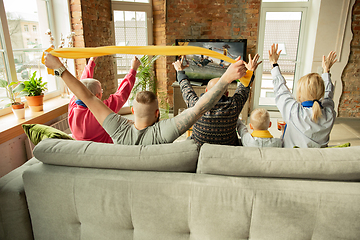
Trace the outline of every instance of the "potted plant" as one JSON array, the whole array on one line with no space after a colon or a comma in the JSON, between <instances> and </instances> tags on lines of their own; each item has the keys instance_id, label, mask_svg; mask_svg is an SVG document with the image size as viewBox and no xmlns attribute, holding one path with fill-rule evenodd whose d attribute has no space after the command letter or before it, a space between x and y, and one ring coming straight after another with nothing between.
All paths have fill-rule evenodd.
<instances>
[{"instance_id":1,"label":"potted plant","mask_svg":"<svg viewBox=\"0 0 360 240\"><path fill-rule=\"evenodd\" d=\"M32 111L42 111L43 109L43 101L44 93L47 89L46 84L48 83L46 82L42 82L42 77L36 77L36 75L37 71L33 71L35 72L30 76L29 80L23 81L24 87L22 91L21 96L25 96L29 106Z\"/></svg>"},{"instance_id":2,"label":"potted plant","mask_svg":"<svg viewBox=\"0 0 360 240\"><path fill-rule=\"evenodd\" d=\"M153 65L156 60L160 57L160 55L156 55L151 58L147 55L143 55L140 59L141 64L138 69L136 77L137 79L131 93L130 101L132 102L134 99L137 92L146 90L151 91L155 93L156 91L156 83L154 73Z\"/></svg>"},{"instance_id":3,"label":"potted plant","mask_svg":"<svg viewBox=\"0 0 360 240\"><path fill-rule=\"evenodd\" d=\"M12 109L15 115L18 119L20 119L24 118L25 112L24 103L17 101L17 98L20 97L20 94L24 88L24 84L17 82L13 82L9 83L5 80L0 79L0 86L1 88L5 88L7 96L7 97L10 101L11 102L4 106L7 107L12 106Z\"/></svg>"}]
</instances>

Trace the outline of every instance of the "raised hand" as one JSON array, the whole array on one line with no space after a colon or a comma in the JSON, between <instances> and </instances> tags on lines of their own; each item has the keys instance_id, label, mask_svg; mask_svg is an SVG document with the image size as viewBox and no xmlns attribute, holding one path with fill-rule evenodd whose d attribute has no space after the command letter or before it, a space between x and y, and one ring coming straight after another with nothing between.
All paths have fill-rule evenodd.
<instances>
[{"instance_id":1,"label":"raised hand","mask_svg":"<svg viewBox=\"0 0 360 240\"><path fill-rule=\"evenodd\" d=\"M182 71L190 65L188 64L184 66L183 63L184 59L184 55L183 57L182 55L181 60L177 60L177 61L172 63L176 71Z\"/></svg>"},{"instance_id":2,"label":"raised hand","mask_svg":"<svg viewBox=\"0 0 360 240\"><path fill-rule=\"evenodd\" d=\"M222 75L221 79L225 79L226 81L226 82L230 83L235 80L242 78L246 73L246 69L245 62L241 60L241 59L240 55L236 60L236 62L231 64L227 69L225 73Z\"/></svg>"},{"instance_id":3,"label":"raised hand","mask_svg":"<svg viewBox=\"0 0 360 240\"><path fill-rule=\"evenodd\" d=\"M134 57L132 60L131 64L131 68L136 71L137 71L138 68L141 64L140 60L135 56Z\"/></svg>"},{"instance_id":4,"label":"raised hand","mask_svg":"<svg viewBox=\"0 0 360 240\"><path fill-rule=\"evenodd\" d=\"M251 71L255 72L256 68L257 70L258 65L262 63L262 61L258 62L256 61L258 61L260 56L258 55L260 54L256 54L252 60L251 54L249 54L249 61L247 64L246 62L244 63L247 69Z\"/></svg>"},{"instance_id":5,"label":"raised hand","mask_svg":"<svg viewBox=\"0 0 360 240\"><path fill-rule=\"evenodd\" d=\"M53 69L57 69L63 66L63 65L59 59L60 58L58 58L54 56L49 53L45 52L45 66L48 68Z\"/></svg>"},{"instance_id":6,"label":"raised hand","mask_svg":"<svg viewBox=\"0 0 360 240\"><path fill-rule=\"evenodd\" d=\"M271 49L269 51L269 60L271 64L273 64L277 63L278 60L281 52L282 51L281 49L278 53L277 50L278 52L278 44L272 44Z\"/></svg>"},{"instance_id":7,"label":"raised hand","mask_svg":"<svg viewBox=\"0 0 360 240\"><path fill-rule=\"evenodd\" d=\"M325 73L329 73L330 71L330 69L335 62L337 61L336 57L336 55L337 57L336 52L332 51L328 54L328 57L325 57L323 54L322 65L324 74Z\"/></svg>"},{"instance_id":8,"label":"raised hand","mask_svg":"<svg viewBox=\"0 0 360 240\"><path fill-rule=\"evenodd\" d=\"M181 57L182 69L184 69L188 67L189 67L189 63L186 59L186 56L184 55L182 56ZM184 65L184 59L186 61L186 65Z\"/></svg>"}]
</instances>

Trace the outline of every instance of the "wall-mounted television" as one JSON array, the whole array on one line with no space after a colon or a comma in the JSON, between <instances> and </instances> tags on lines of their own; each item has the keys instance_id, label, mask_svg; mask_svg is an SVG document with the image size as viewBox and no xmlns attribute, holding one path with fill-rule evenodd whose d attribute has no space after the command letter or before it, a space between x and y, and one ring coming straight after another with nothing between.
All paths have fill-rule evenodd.
<instances>
[{"instance_id":1,"label":"wall-mounted television","mask_svg":"<svg viewBox=\"0 0 360 240\"><path fill-rule=\"evenodd\" d=\"M184 61L184 65L189 63L189 67L185 68L185 72L192 84L201 86L206 84L210 79L220 77L226 70L230 63L219 59L213 58L203 55L192 54L194 55L186 55ZM176 39L176 45L181 46L194 46L201 47L215 51L225 55L235 60L238 56L241 56L241 59L246 60L247 40L245 39Z\"/></svg>"}]
</instances>

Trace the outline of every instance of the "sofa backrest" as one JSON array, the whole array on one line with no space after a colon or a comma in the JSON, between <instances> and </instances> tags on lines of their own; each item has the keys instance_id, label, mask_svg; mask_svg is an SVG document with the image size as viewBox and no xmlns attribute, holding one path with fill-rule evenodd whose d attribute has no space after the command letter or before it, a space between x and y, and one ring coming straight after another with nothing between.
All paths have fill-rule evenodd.
<instances>
[{"instance_id":1,"label":"sofa backrest","mask_svg":"<svg viewBox=\"0 0 360 240\"><path fill-rule=\"evenodd\" d=\"M143 146L135 145L130 146L126 145L110 144L101 143L86 141L81 141L57 139L44 139L35 147L33 152L35 157L40 161L47 164L69 166L97 168L104 168L130 170L180 172L195 172L198 158L198 146L191 140L167 144Z\"/></svg>"},{"instance_id":2,"label":"sofa backrest","mask_svg":"<svg viewBox=\"0 0 360 240\"><path fill-rule=\"evenodd\" d=\"M192 240L215 239L265 239L269 240L288 239L294 240L313 239L360 239L360 182L347 182L244 177L236 177L176 172L164 172L132 171L61 166L40 163L29 168L23 175L26 193L35 240L75 239L100 240L117 239L126 240L153 239Z\"/></svg>"},{"instance_id":3,"label":"sofa backrest","mask_svg":"<svg viewBox=\"0 0 360 240\"><path fill-rule=\"evenodd\" d=\"M298 148L291 149L285 148L265 148L237 147L218 145L204 144L200 150L197 173L249 177L271 177L286 178L309 179L335 180L356 181L360 181L360 146L341 148L314 148L310 149Z\"/></svg>"}]
</instances>

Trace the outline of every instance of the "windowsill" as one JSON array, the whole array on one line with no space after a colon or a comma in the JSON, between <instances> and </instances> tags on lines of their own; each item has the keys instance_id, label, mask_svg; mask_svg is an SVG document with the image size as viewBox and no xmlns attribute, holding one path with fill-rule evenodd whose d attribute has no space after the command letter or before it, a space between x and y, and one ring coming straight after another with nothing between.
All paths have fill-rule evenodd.
<instances>
[{"instance_id":1,"label":"windowsill","mask_svg":"<svg viewBox=\"0 0 360 240\"><path fill-rule=\"evenodd\" d=\"M25 119L18 120L12 112L0 117L0 144L12 139L24 133L23 129L21 125L24 124L43 124L59 116L60 116L68 111L68 104L71 98L61 98L60 96L44 101L43 111L37 112L33 112L27 107L25 111Z\"/></svg>"}]
</instances>

